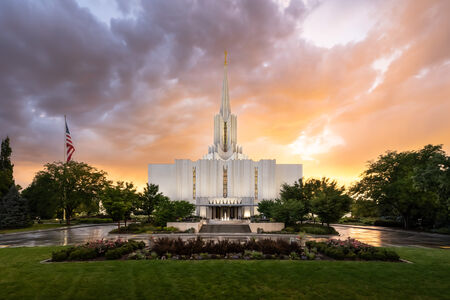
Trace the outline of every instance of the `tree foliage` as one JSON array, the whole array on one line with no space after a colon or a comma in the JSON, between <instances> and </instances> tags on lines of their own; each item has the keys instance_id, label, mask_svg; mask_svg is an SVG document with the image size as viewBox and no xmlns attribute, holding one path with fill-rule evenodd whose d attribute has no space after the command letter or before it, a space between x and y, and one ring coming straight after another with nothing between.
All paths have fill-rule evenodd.
<instances>
[{"instance_id":1,"label":"tree foliage","mask_svg":"<svg viewBox=\"0 0 450 300\"><path fill-rule=\"evenodd\" d=\"M160 203L165 200L167 200L167 197L162 194L159 190L159 186L151 183L149 185L147 182L147 184L143 191L144 192L139 195L139 207L143 212L144 214L148 216L148 221L150 221L151 215L152 215L154 211L156 206Z\"/></svg>"},{"instance_id":2,"label":"tree foliage","mask_svg":"<svg viewBox=\"0 0 450 300\"><path fill-rule=\"evenodd\" d=\"M317 190L314 191L314 195L312 198L312 205L314 214L316 214L322 222L328 225L333 222L337 222L344 214L350 211L352 200L345 192L345 186L338 187L336 181L326 178L322 178L319 185Z\"/></svg>"},{"instance_id":3,"label":"tree foliage","mask_svg":"<svg viewBox=\"0 0 450 300\"><path fill-rule=\"evenodd\" d=\"M162 226L166 226L167 222L171 222L186 218L190 216L194 213L195 209L195 205L192 204L186 201L171 201L166 196L156 207L154 214L154 221L156 225Z\"/></svg>"},{"instance_id":4,"label":"tree foliage","mask_svg":"<svg viewBox=\"0 0 450 300\"><path fill-rule=\"evenodd\" d=\"M403 152L389 151L379 156L377 160L369 162L366 170L362 173L360 181L351 188L352 194L356 198L375 202L379 209L384 214L401 217L405 228L409 228L411 224L415 225L420 222L426 225L441 226L449 223L450 200L450 167L449 158L442 149L442 145L428 145L417 151L407 151Z\"/></svg>"},{"instance_id":5,"label":"tree foliage","mask_svg":"<svg viewBox=\"0 0 450 300\"><path fill-rule=\"evenodd\" d=\"M283 184L280 191L281 200L263 200L258 205L258 210L263 216L274 219L278 221L283 222L287 225L292 225L298 222L303 222L310 213L318 215L321 220L327 224L338 220L344 214L349 211L349 207L351 200L344 192L344 187L338 188L336 182L325 178L321 180L312 178L305 181L300 179L291 185L287 184Z\"/></svg>"},{"instance_id":6,"label":"tree foliage","mask_svg":"<svg viewBox=\"0 0 450 300\"><path fill-rule=\"evenodd\" d=\"M9 192L12 185L14 185L13 172L13 165L11 161L10 157L12 153L12 150L10 146L10 141L9 137L4 138L1 143L0 160L0 199Z\"/></svg>"},{"instance_id":7,"label":"tree foliage","mask_svg":"<svg viewBox=\"0 0 450 300\"><path fill-rule=\"evenodd\" d=\"M302 221L307 211L303 202L293 199L283 200L274 202L275 204L273 208L273 218L280 222L284 222L287 226L296 224L298 221Z\"/></svg>"},{"instance_id":8,"label":"tree foliage","mask_svg":"<svg viewBox=\"0 0 450 300\"><path fill-rule=\"evenodd\" d=\"M30 217L28 213L27 200L21 197L15 185L12 185L6 195L0 199L0 228L16 228L27 227L32 224Z\"/></svg>"},{"instance_id":9,"label":"tree foliage","mask_svg":"<svg viewBox=\"0 0 450 300\"><path fill-rule=\"evenodd\" d=\"M66 163L61 162L49 163L45 165L45 169L37 173L33 182L38 183L45 183L48 187L48 191L57 197L58 208L64 210L66 218L68 224L70 224L70 220L77 209L84 207L92 211L94 206L98 211L99 195L106 183L106 173L82 162L71 161Z\"/></svg>"},{"instance_id":10,"label":"tree foliage","mask_svg":"<svg viewBox=\"0 0 450 300\"><path fill-rule=\"evenodd\" d=\"M59 195L55 192L54 185L54 181L49 173L43 173L36 176L28 187L22 191L22 196L27 199L30 213L31 217L38 217L44 219L50 219L56 216L59 209Z\"/></svg>"},{"instance_id":11,"label":"tree foliage","mask_svg":"<svg viewBox=\"0 0 450 300\"><path fill-rule=\"evenodd\" d=\"M126 226L126 221L130 216L132 212L136 207L138 202L139 196L133 183L119 181L114 185L108 183L102 192L100 197L103 205L106 211L111 217L113 220L118 222L118 228L120 231L120 221L124 220Z\"/></svg>"},{"instance_id":12,"label":"tree foliage","mask_svg":"<svg viewBox=\"0 0 450 300\"><path fill-rule=\"evenodd\" d=\"M269 200L261 200L258 204L258 212L263 216L266 218L271 219L269 218L274 218L274 214L273 216L275 206L279 205L278 204L277 201Z\"/></svg>"}]
</instances>

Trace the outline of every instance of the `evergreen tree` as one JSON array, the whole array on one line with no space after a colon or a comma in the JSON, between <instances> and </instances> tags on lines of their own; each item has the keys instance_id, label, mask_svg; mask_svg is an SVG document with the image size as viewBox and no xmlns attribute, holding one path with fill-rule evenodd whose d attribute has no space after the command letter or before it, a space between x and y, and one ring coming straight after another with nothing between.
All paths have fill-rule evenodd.
<instances>
[{"instance_id":1,"label":"evergreen tree","mask_svg":"<svg viewBox=\"0 0 450 300\"><path fill-rule=\"evenodd\" d=\"M14 185L13 172L13 165L11 162L10 158L12 151L10 144L10 140L7 136L6 139L2 140L1 144L0 159L0 199L7 194L11 186Z\"/></svg>"},{"instance_id":2,"label":"evergreen tree","mask_svg":"<svg viewBox=\"0 0 450 300\"><path fill-rule=\"evenodd\" d=\"M19 193L15 185L12 185L8 192L0 201L0 228L14 228L27 227L31 225L31 220L28 211L27 203L26 199L22 198Z\"/></svg>"}]
</instances>

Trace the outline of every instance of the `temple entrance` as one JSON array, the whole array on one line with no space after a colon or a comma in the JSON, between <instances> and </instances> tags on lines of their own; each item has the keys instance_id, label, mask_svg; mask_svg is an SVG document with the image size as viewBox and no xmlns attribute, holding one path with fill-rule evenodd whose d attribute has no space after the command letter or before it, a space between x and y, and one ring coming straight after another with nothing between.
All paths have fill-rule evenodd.
<instances>
[{"instance_id":1,"label":"temple entrance","mask_svg":"<svg viewBox=\"0 0 450 300\"><path fill-rule=\"evenodd\" d=\"M233 206L212 206L214 207L210 207L212 213L211 215L211 219L227 220L240 219L242 218L241 207Z\"/></svg>"}]
</instances>

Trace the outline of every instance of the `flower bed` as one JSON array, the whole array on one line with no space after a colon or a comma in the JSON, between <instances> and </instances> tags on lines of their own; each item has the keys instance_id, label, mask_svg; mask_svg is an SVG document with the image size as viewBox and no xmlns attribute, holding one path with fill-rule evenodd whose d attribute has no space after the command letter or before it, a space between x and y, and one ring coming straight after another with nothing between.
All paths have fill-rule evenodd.
<instances>
[{"instance_id":1,"label":"flower bed","mask_svg":"<svg viewBox=\"0 0 450 300\"><path fill-rule=\"evenodd\" d=\"M145 247L145 243L131 240L125 241L119 239L114 241L106 240L99 240L81 245L69 247L61 250L52 252L52 262L69 261L76 261L100 259L120 259L125 255L133 252L139 249L143 249Z\"/></svg>"},{"instance_id":2,"label":"flower bed","mask_svg":"<svg viewBox=\"0 0 450 300\"><path fill-rule=\"evenodd\" d=\"M395 251L371 246L352 239L342 240L331 239L325 242L308 241L303 248L297 241L289 242L283 239L274 240L270 239L250 240L244 242L227 240L211 241L205 241L200 238L185 241L179 239L164 238L152 239L150 247L145 247L145 242L115 240L115 241L101 240L63 249L52 253L52 262L63 261L97 260L110 259L153 259L192 260L215 259L243 259L247 260L272 259L313 260L365 260L400 261L399 257Z\"/></svg>"},{"instance_id":3,"label":"flower bed","mask_svg":"<svg viewBox=\"0 0 450 300\"><path fill-rule=\"evenodd\" d=\"M200 238L184 241L181 239L159 238L152 241L152 246L148 249L141 250L129 256L130 259L165 259L182 260L223 259L306 259L310 259L304 255L302 247L296 242L288 242L282 239L276 240L267 239L255 240L253 239L242 243L238 241L222 240L218 241L205 241ZM314 260L314 257L309 258Z\"/></svg>"},{"instance_id":4,"label":"flower bed","mask_svg":"<svg viewBox=\"0 0 450 300\"><path fill-rule=\"evenodd\" d=\"M315 251L328 257L339 260L369 260L392 261L399 261L400 259L397 253L394 251L382 248L370 246L370 245L362 243L354 239L349 238L343 241L335 239L331 239L325 242L307 241L306 246L309 251Z\"/></svg>"}]
</instances>

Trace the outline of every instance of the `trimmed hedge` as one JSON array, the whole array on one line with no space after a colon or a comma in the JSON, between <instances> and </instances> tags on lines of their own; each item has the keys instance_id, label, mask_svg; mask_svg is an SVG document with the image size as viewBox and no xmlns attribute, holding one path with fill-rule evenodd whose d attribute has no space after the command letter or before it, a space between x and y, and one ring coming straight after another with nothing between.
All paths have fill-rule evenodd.
<instances>
[{"instance_id":1,"label":"trimmed hedge","mask_svg":"<svg viewBox=\"0 0 450 300\"><path fill-rule=\"evenodd\" d=\"M344 241L331 239L326 242L309 241L305 243L309 251L316 251L331 258L338 260L369 260L392 261L399 261L400 257L395 251L383 248L374 247L349 238L348 240Z\"/></svg>"},{"instance_id":2,"label":"trimmed hedge","mask_svg":"<svg viewBox=\"0 0 450 300\"><path fill-rule=\"evenodd\" d=\"M61 250L52 252L52 261L58 262L63 261L85 260L89 260L99 258L104 256L108 259L116 259L120 258L124 255L135 251L139 249L143 249L145 246L145 242L139 242L132 240L127 242L119 240L114 241L102 240L93 242L89 242L83 245L69 247Z\"/></svg>"},{"instance_id":3,"label":"trimmed hedge","mask_svg":"<svg viewBox=\"0 0 450 300\"><path fill-rule=\"evenodd\" d=\"M145 223L131 223L130 225L124 226L119 229L114 229L109 233L133 233L137 234L142 233L173 233L177 232L178 233L183 232L174 227L169 227L155 226L151 224Z\"/></svg>"}]
</instances>

